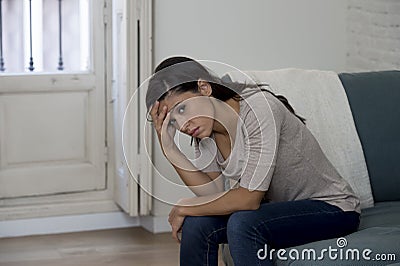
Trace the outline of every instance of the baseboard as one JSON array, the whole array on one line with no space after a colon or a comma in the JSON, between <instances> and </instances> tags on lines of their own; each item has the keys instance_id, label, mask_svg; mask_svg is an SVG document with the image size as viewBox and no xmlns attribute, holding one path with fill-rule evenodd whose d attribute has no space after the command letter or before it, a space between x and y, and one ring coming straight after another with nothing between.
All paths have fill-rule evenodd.
<instances>
[{"instance_id":1,"label":"baseboard","mask_svg":"<svg viewBox=\"0 0 400 266\"><path fill-rule=\"evenodd\" d=\"M122 212L110 212L108 213L87 214L36 218L12 220L0 221L0 238L11 237L16 237L38 235L54 234L76 232L110 229L132 227L136 227L141 226L150 232L155 233L171 232L171 228L168 222L168 217L164 216L153 216L131 217Z\"/></svg>"},{"instance_id":2,"label":"baseboard","mask_svg":"<svg viewBox=\"0 0 400 266\"><path fill-rule=\"evenodd\" d=\"M141 217L140 218L140 225L147 230L153 233L158 233L171 232L171 228L168 222L168 217L164 216L143 216Z\"/></svg>"},{"instance_id":3,"label":"baseboard","mask_svg":"<svg viewBox=\"0 0 400 266\"><path fill-rule=\"evenodd\" d=\"M140 218L136 217L131 217L122 212L109 212L107 213L85 214L80 215L58 216L52 217L11 220L0 221L0 238L10 237L51 234L87 231L120 228L140 226Z\"/></svg>"}]
</instances>

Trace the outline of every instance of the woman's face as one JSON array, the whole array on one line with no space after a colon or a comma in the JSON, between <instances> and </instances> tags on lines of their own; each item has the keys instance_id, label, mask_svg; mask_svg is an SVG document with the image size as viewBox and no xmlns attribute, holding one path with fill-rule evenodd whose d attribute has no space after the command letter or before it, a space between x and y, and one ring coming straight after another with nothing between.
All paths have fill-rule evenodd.
<instances>
[{"instance_id":1,"label":"woman's face","mask_svg":"<svg viewBox=\"0 0 400 266\"><path fill-rule=\"evenodd\" d=\"M170 94L161 101L160 102L159 111L165 106L167 106L167 112L170 112L170 120L169 122L170 126L174 126L177 130L194 137L202 139L202 138L210 136L212 132L214 123L214 108L209 96L204 96L200 93L189 92L179 93L180 92Z\"/></svg>"}]
</instances>

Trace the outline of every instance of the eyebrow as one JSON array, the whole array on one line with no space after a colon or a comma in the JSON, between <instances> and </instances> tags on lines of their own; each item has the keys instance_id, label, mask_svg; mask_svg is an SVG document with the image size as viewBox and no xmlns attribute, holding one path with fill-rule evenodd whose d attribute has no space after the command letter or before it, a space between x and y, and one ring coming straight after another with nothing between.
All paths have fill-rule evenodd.
<instances>
[{"instance_id":1,"label":"eyebrow","mask_svg":"<svg viewBox=\"0 0 400 266\"><path fill-rule=\"evenodd\" d=\"M175 107L181 103L183 102L181 101L177 102L172 108L171 107L169 112L171 112ZM159 114L159 113L158 112L158 114Z\"/></svg>"},{"instance_id":2,"label":"eyebrow","mask_svg":"<svg viewBox=\"0 0 400 266\"><path fill-rule=\"evenodd\" d=\"M184 101L181 101L177 102L171 109L170 107L170 112L178 105Z\"/></svg>"}]
</instances>

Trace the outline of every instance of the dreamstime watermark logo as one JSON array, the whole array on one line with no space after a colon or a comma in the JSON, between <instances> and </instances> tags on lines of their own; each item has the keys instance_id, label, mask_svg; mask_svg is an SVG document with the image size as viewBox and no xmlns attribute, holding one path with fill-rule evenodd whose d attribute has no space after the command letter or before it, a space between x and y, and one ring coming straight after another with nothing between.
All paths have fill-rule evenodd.
<instances>
[{"instance_id":1,"label":"dreamstime watermark logo","mask_svg":"<svg viewBox=\"0 0 400 266\"><path fill-rule=\"evenodd\" d=\"M265 243L264 248L259 249L257 252L258 259L263 260L267 259L272 260L275 258L278 260L286 261L287 260L299 260L310 261L327 260L338 261L336 260L345 261L358 261L362 260L369 261L396 261L396 254L392 253L374 253L371 249L367 248L361 250L356 248L346 248L348 245L347 239L343 237L336 239L336 246L334 247L330 246L317 251L316 249L311 248L307 248L300 250L295 248L287 249L270 249L270 251Z\"/></svg>"}]
</instances>

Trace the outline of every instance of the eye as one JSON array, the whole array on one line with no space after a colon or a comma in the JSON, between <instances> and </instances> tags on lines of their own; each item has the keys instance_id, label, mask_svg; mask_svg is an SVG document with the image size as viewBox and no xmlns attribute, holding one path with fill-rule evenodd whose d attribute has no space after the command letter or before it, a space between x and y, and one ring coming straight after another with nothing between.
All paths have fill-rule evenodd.
<instances>
[{"instance_id":1,"label":"eye","mask_svg":"<svg viewBox=\"0 0 400 266\"><path fill-rule=\"evenodd\" d=\"M169 124L170 126L174 126L176 123L176 119L172 119L174 118L170 119Z\"/></svg>"},{"instance_id":2,"label":"eye","mask_svg":"<svg viewBox=\"0 0 400 266\"><path fill-rule=\"evenodd\" d=\"M180 114L184 113L185 109L185 105L180 105L182 106L179 106L178 110L177 110L179 114Z\"/></svg>"}]
</instances>

